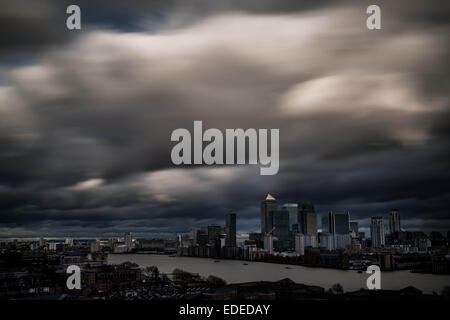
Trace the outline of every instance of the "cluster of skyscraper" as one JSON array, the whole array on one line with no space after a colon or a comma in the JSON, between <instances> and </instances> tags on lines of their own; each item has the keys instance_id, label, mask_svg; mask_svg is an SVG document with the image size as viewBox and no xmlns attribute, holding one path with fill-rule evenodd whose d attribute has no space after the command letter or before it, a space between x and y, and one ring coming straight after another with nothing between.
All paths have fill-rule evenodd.
<instances>
[{"instance_id":1,"label":"cluster of skyscraper","mask_svg":"<svg viewBox=\"0 0 450 320\"><path fill-rule=\"evenodd\" d=\"M371 233L372 247L377 248L381 248L385 246L386 238L385 233L384 218L381 216L375 216L371 218L371 224L370 229ZM401 231L400 222L400 215L398 209L392 209L390 212L388 221L389 225L389 234L395 237Z\"/></svg>"},{"instance_id":2,"label":"cluster of skyscraper","mask_svg":"<svg viewBox=\"0 0 450 320\"><path fill-rule=\"evenodd\" d=\"M309 202L289 203L279 206L276 199L269 194L262 202L261 207L261 232L264 237L265 249L270 251L274 249L279 250L288 250L295 247L296 251L302 254L305 246L318 247L319 245L330 250L344 248L350 244L351 226L354 230L356 236L358 233L358 226L357 222L350 222L350 217L348 212L342 213L329 212L328 215L322 217L322 231L320 235L318 234L317 215L313 204Z\"/></svg>"},{"instance_id":3,"label":"cluster of skyscraper","mask_svg":"<svg viewBox=\"0 0 450 320\"><path fill-rule=\"evenodd\" d=\"M224 247L233 248L237 247L236 238L236 213L227 213L225 221L225 227L218 225L209 225L206 233L204 229L196 228L192 229L192 236L193 244L203 246L210 244L215 246L219 248Z\"/></svg>"},{"instance_id":4,"label":"cluster of skyscraper","mask_svg":"<svg viewBox=\"0 0 450 320\"><path fill-rule=\"evenodd\" d=\"M295 248L296 251L302 254L305 246L320 247L330 250L339 249L344 249L352 244L352 239L363 238L364 234L359 232L358 222L354 221L350 221L350 216L349 212L331 212L321 217L322 228L321 233L318 233L317 221L318 217L313 204L309 202L289 203L279 206L276 199L272 195L268 194L265 200L262 201L261 208L261 233L264 238L264 248L269 251L276 250L287 250ZM375 216L371 218L371 227L370 225L372 248L383 248L386 240L384 218L380 216ZM400 215L398 209L392 209L389 216L389 234L394 235L400 233Z\"/></svg>"},{"instance_id":5,"label":"cluster of skyscraper","mask_svg":"<svg viewBox=\"0 0 450 320\"><path fill-rule=\"evenodd\" d=\"M350 220L350 212L329 212L321 217L322 229L318 233L318 216L312 203L304 201L297 203L287 203L280 205L272 195L268 194L261 204L261 233L249 233L249 240L265 248L270 254L274 251L286 251L293 250L302 255L306 247L319 248L330 250L346 249L359 239L365 238L363 233L359 232L358 222ZM236 235L236 213L227 213L225 226L215 225L209 225L206 230L196 228L192 230L192 245L197 246L211 246L219 250L223 248L237 248ZM385 234L383 217L372 217L371 227L372 247L377 248L383 247L385 243ZM400 218L398 210L392 210L389 219L389 228L391 233L400 232Z\"/></svg>"}]
</instances>

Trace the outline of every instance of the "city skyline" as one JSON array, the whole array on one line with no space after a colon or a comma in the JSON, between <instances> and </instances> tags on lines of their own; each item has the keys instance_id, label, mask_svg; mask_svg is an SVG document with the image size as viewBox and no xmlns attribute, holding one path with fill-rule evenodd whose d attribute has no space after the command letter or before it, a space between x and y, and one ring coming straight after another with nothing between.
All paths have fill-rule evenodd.
<instances>
[{"instance_id":1,"label":"city skyline","mask_svg":"<svg viewBox=\"0 0 450 320\"><path fill-rule=\"evenodd\" d=\"M331 266L335 268L360 268L367 263L360 255L378 253L375 257L383 268L393 270L394 259L400 268L415 266L426 267L432 254L433 271L441 272L447 268L448 255L444 256L450 240L450 230L445 236L438 232L432 232L428 235L421 231L404 231L401 227L399 209L391 209L388 217L372 215L369 238L359 230L358 223L350 220L350 212L330 212L321 218L327 228L320 230L315 223L308 220L312 217L318 218L311 202L300 202L295 207L293 203L280 205L270 193L261 203L261 227L261 233L254 232L240 237L239 242L236 234L237 214L231 211L225 215L225 225L216 224L201 228L191 228L189 233L179 234L171 239L151 239L133 238L132 232L126 232L123 237L90 240L86 239L77 242L78 246L84 247L83 252L88 245L92 254L101 253L116 253L121 254L141 252L174 254L182 256L253 260L266 259L273 262L280 257L288 257L292 262L315 266ZM73 238L65 238L63 242L42 237L37 241L0 241L1 248L18 248L29 250L70 251L76 246ZM402 259L409 261L416 260L411 264L403 264ZM384 223L388 219L390 225L387 230ZM287 207L295 208L296 212L286 210ZM354 256L358 260L348 260L349 256Z\"/></svg>"},{"instance_id":2,"label":"city skyline","mask_svg":"<svg viewBox=\"0 0 450 320\"><path fill-rule=\"evenodd\" d=\"M333 248L345 248L349 243L350 239L336 239L336 235L342 235L349 236L353 230L357 235L363 233L370 240L373 233L383 232L379 237L383 238L387 235L402 231L414 232L419 231L424 232L420 228L408 230L401 228L400 220L400 210L392 208L385 214L380 214L370 217L370 224L366 227L361 227L359 221L350 218L350 211L344 212L336 212L330 211L319 215L315 210L313 204L307 201L281 203L269 193L261 202L260 225L261 235L270 234L279 235L275 227L278 214L282 213L286 215L286 232L294 234L307 234L314 233L317 237L317 232L333 235ZM222 234L227 236L224 240L227 246L233 246L236 242L236 236L244 237L256 232L259 228L244 231L237 228L238 214L233 211L225 214L223 221L206 225L196 226L190 226L183 230L163 236L159 238L176 238L178 234L191 234L193 230L205 232L209 242L213 241L218 236ZM0 239L41 239L45 238L64 239L82 239L109 238L99 235L93 235L82 237L78 237L67 234L63 236L41 235L34 237L0 237ZM309 213L313 213L314 221L309 230L306 226L311 224L307 219ZM296 216L297 220L292 221L293 212L288 209L295 208ZM439 231L442 234L448 233L450 230L432 230L427 233ZM123 232L108 237L111 238L119 238ZM377 222L377 231L374 231L374 218ZM133 233L127 230L124 239ZM140 235L140 238L148 237L148 235ZM227 234L231 234L231 239L230 241ZM270 223L266 223L266 219L270 219ZM343 242L339 246L337 242ZM267 224L267 228L262 227ZM192 237L196 240L196 235ZM344 229L348 229L346 233ZM395 225L394 230L392 225Z\"/></svg>"}]
</instances>

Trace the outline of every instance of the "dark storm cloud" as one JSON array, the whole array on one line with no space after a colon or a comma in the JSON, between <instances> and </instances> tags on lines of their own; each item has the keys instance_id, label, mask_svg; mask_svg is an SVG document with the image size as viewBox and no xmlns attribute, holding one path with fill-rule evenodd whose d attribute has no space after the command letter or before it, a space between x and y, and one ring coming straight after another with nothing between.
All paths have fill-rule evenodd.
<instances>
[{"instance_id":1,"label":"dark storm cloud","mask_svg":"<svg viewBox=\"0 0 450 320\"><path fill-rule=\"evenodd\" d=\"M88 25L99 25L120 30L126 30L143 31L142 20L152 20L146 25L146 32L150 23L157 23L171 14L189 13L189 16L196 20L201 16L233 10L247 10L253 12L279 12L312 8L325 5L328 1L323 1L319 4L315 1L222 1L192 0L184 1L176 0L154 1L134 0L130 1L106 0L89 1L79 0L75 2L67 0L43 0L39 1L17 0L4 0L2 4L2 9L0 13L0 36L2 40L1 50L9 53L18 54L15 50L32 51L53 44L69 41L76 32L68 32L65 27L65 22L67 17L66 8L72 4L78 5L82 10L82 21Z\"/></svg>"},{"instance_id":2,"label":"dark storm cloud","mask_svg":"<svg viewBox=\"0 0 450 320\"><path fill-rule=\"evenodd\" d=\"M56 43L66 42L72 38L73 33L71 34L59 26L64 26L65 20L64 14L58 14L65 12L63 1L60 2L44 0L40 1L17 0L13 1L2 1L0 13L0 37L1 41L0 50L0 58L3 64L10 61L18 64L26 63L29 58L37 51Z\"/></svg>"},{"instance_id":3,"label":"dark storm cloud","mask_svg":"<svg viewBox=\"0 0 450 320\"><path fill-rule=\"evenodd\" d=\"M241 231L258 230L259 203L269 191L283 203L311 199L322 214L330 210L347 210L366 227L370 216L384 214L392 207L399 207L406 228L444 229L449 227L448 120L448 25L441 10L432 5L419 2L382 2L382 31L368 31L365 27L365 4L361 2L271 1L184 1L166 2L110 1L104 11L102 1L79 3L88 26L75 37L65 37L65 28L47 32L60 10L43 1L39 15L49 17L38 29L37 11L24 11L33 17L23 29L16 30L5 42L5 51L23 53L22 43L32 46L40 53L31 61L3 68L0 95L0 236L59 235L116 235L128 230L141 235L169 235L192 227L224 222L224 214L232 209L238 213L238 227ZM275 176L260 176L257 166L176 168L170 163L170 134L176 127L192 130L193 120L203 120L204 128L280 128L280 173ZM20 21L18 7L8 6L2 15Z\"/></svg>"},{"instance_id":4,"label":"dark storm cloud","mask_svg":"<svg viewBox=\"0 0 450 320\"><path fill-rule=\"evenodd\" d=\"M116 1L116 4L108 1L99 1L79 0L75 2L67 0L42 0L38 1L20 0L4 0L0 12L0 37L1 41L0 52L0 64L28 64L38 58L40 53L51 48L74 40L82 32L66 30L66 20L69 15L66 12L67 7L72 4L80 5L82 16L82 30L88 30L99 28L106 28L125 31L144 31L140 23L143 18L150 19L156 28L161 21L163 14L157 1L142 1L142 4L146 3L145 7L135 4L128 5L128 1ZM151 24L149 23L146 26L146 32Z\"/></svg>"},{"instance_id":5,"label":"dark storm cloud","mask_svg":"<svg viewBox=\"0 0 450 320\"><path fill-rule=\"evenodd\" d=\"M82 0L74 1L64 0L43 0L39 1L17 0L7 0L2 3L2 9L0 13L0 36L2 40L0 52L5 62L24 63L35 54L53 45L64 43L72 39L80 33L68 31L64 25L67 17L66 8L72 4L78 4L82 10L82 17L83 27L88 30L95 26L125 31L141 31L158 30L163 23L166 27L179 28L196 22L200 19L214 14L241 11L256 14L276 14L302 12L327 7L337 7L347 3L351 5L352 1L325 0L321 1L307 0L300 1L296 0L248 0L244 1L234 0L211 1L207 0L156 0L152 1L136 0L129 1L115 0L98 0L94 1ZM436 0L427 2L415 1L377 1L377 4L387 9L385 13L388 18L391 12L396 19L400 17L414 24L446 24L448 20L449 5L447 1ZM373 3L369 1L359 1L357 6L363 9Z\"/></svg>"}]
</instances>

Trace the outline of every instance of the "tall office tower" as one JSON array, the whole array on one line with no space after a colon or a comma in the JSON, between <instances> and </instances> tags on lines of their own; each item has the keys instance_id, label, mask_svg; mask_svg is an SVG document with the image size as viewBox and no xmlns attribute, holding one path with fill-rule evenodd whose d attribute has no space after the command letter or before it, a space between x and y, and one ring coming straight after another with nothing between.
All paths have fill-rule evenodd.
<instances>
[{"instance_id":1,"label":"tall office tower","mask_svg":"<svg viewBox=\"0 0 450 320\"><path fill-rule=\"evenodd\" d=\"M350 228L350 224L349 220L350 220L349 212L338 213L333 212L329 212L329 225L330 233L339 234L349 234Z\"/></svg>"},{"instance_id":2,"label":"tall office tower","mask_svg":"<svg viewBox=\"0 0 450 320\"><path fill-rule=\"evenodd\" d=\"M280 250L286 250L290 249L291 245L289 227L289 212L286 210L278 210L274 212L273 221L273 235L276 239L274 245L275 249Z\"/></svg>"},{"instance_id":3,"label":"tall office tower","mask_svg":"<svg viewBox=\"0 0 450 320\"><path fill-rule=\"evenodd\" d=\"M197 240L199 232L205 232L199 228L191 228L190 234L191 232L192 245L196 246L195 245L197 244Z\"/></svg>"},{"instance_id":4,"label":"tall office tower","mask_svg":"<svg viewBox=\"0 0 450 320\"><path fill-rule=\"evenodd\" d=\"M228 213L226 216L226 231L225 246L228 247L236 247L236 214L234 213Z\"/></svg>"},{"instance_id":5,"label":"tall office tower","mask_svg":"<svg viewBox=\"0 0 450 320\"><path fill-rule=\"evenodd\" d=\"M216 240L219 239L220 235L222 232L221 226L219 225L211 225L209 226L208 227L208 242L212 244L215 244Z\"/></svg>"},{"instance_id":6,"label":"tall office tower","mask_svg":"<svg viewBox=\"0 0 450 320\"><path fill-rule=\"evenodd\" d=\"M309 202L300 202L298 205L298 209L299 215L301 219L301 224L302 230L301 230L303 234L312 234L317 235L317 214L315 211L313 204Z\"/></svg>"},{"instance_id":7,"label":"tall office tower","mask_svg":"<svg viewBox=\"0 0 450 320\"><path fill-rule=\"evenodd\" d=\"M331 233L327 232L322 232L319 238L320 243L320 247L325 248L330 251L333 250L334 246L333 244L334 242L333 236Z\"/></svg>"},{"instance_id":8,"label":"tall office tower","mask_svg":"<svg viewBox=\"0 0 450 320\"><path fill-rule=\"evenodd\" d=\"M132 234L131 232L127 233L126 233L124 237L124 241L127 248L132 248L133 245Z\"/></svg>"},{"instance_id":9,"label":"tall office tower","mask_svg":"<svg viewBox=\"0 0 450 320\"><path fill-rule=\"evenodd\" d=\"M294 203L287 203L282 206L282 210L284 210L288 211L289 215L289 231L293 231L293 225L297 224L298 225L299 224L298 213L298 204Z\"/></svg>"},{"instance_id":10,"label":"tall office tower","mask_svg":"<svg viewBox=\"0 0 450 320\"><path fill-rule=\"evenodd\" d=\"M328 218L329 220L329 228L330 232L333 236L333 244L335 249L342 249L349 245L350 245L350 237L349 233L350 229L349 222L350 218L349 216L349 212L339 213L329 212Z\"/></svg>"},{"instance_id":11,"label":"tall office tower","mask_svg":"<svg viewBox=\"0 0 450 320\"><path fill-rule=\"evenodd\" d=\"M70 247L74 246L73 245L73 239L71 238L66 238L65 240L65 244Z\"/></svg>"},{"instance_id":12,"label":"tall office tower","mask_svg":"<svg viewBox=\"0 0 450 320\"><path fill-rule=\"evenodd\" d=\"M303 234L299 233L295 235L295 251L301 255L304 255L305 249L305 237Z\"/></svg>"},{"instance_id":13,"label":"tall office tower","mask_svg":"<svg viewBox=\"0 0 450 320\"><path fill-rule=\"evenodd\" d=\"M42 247L46 245L46 240L44 238L40 238L39 242L39 246Z\"/></svg>"},{"instance_id":14,"label":"tall office tower","mask_svg":"<svg viewBox=\"0 0 450 320\"><path fill-rule=\"evenodd\" d=\"M264 249L269 252L268 253L272 254L273 252L273 236L270 234L268 233L264 235Z\"/></svg>"},{"instance_id":15,"label":"tall office tower","mask_svg":"<svg viewBox=\"0 0 450 320\"><path fill-rule=\"evenodd\" d=\"M274 214L277 210L277 202L275 198L269 194L268 194L266 198L261 204L261 233L264 234L271 233L273 228L273 216Z\"/></svg>"},{"instance_id":16,"label":"tall office tower","mask_svg":"<svg viewBox=\"0 0 450 320\"><path fill-rule=\"evenodd\" d=\"M198 232L197 233L197 240L196 244L200 246L206 246L208 243L208 239L209 239L208 235L205 231L201 230Z\"/></svg>"},{"instance_id":17,"label":"tall office tower","mask_svg":"<svg viewBox=\"0 0 450 320\"><path fill-rule=\"evenodd\" d=\"M375 248L380 248L384 246L385 245L385 241L384 226L383 217L379 216L375 216L371 218L371 224L370 229L371 233L372 247Z\"/></svg>"},{"instance_id":18,"label":"tall office tower","mask_svg":"<svg viewBox=\"0 0 450 320\"><path fill-rule=\"evenodd\" d=\"M322 232L325 232L330 233L329 222L329 218L328 213L326 216L325 214L321 216L322 230Z\"/></svg>"},{"instance_id":19,"label":"tall office tower","mask_svg":"<svg viewBox=\"0 0 450 320\"><path fill-rule=\"evenodd\" d=\"M395 232L400 232L400 215L398 210L397 209L393 209L390 211L389 220L389 233L392 234L397 233Z\"/></svg>"}]
</instances>

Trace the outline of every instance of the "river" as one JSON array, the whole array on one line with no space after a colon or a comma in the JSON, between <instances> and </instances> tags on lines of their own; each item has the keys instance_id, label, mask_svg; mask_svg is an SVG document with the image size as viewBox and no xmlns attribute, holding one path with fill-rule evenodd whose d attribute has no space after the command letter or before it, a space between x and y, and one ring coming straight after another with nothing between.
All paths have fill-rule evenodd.
<instances>
[{"instance_id":1,"label":"river","mask_svg":"<svg viewBox=\"0 0 450 320\"><path fill-rule=\"evenodd\" d=\"M214 259L187 257L171 257L166 255L148 254L109 254L108 259L108 264L117 264L127 261L133 262L143 267L152 266L157 266L162 273L171 273L176 267L189 272L198 273L202 276L215 275L225 280L229 283L237 283L255 281L275 281L285 278L289 278L298 283L320 286L324 288L329 288L336 283L340 283L346 291L353 291L365 287L368 274L349 270L341 270L321 268L312 268L300 266L235 260L220 260L216 263ZM428 294L434 291L440 294L443 287L450 286L450 275L417 274L406 271L396 271L392 272L381 272L381 289L399 289L409 286L413 286ZM287 265L291 269L286 269Z\"/></svg>"}]
</instances>

